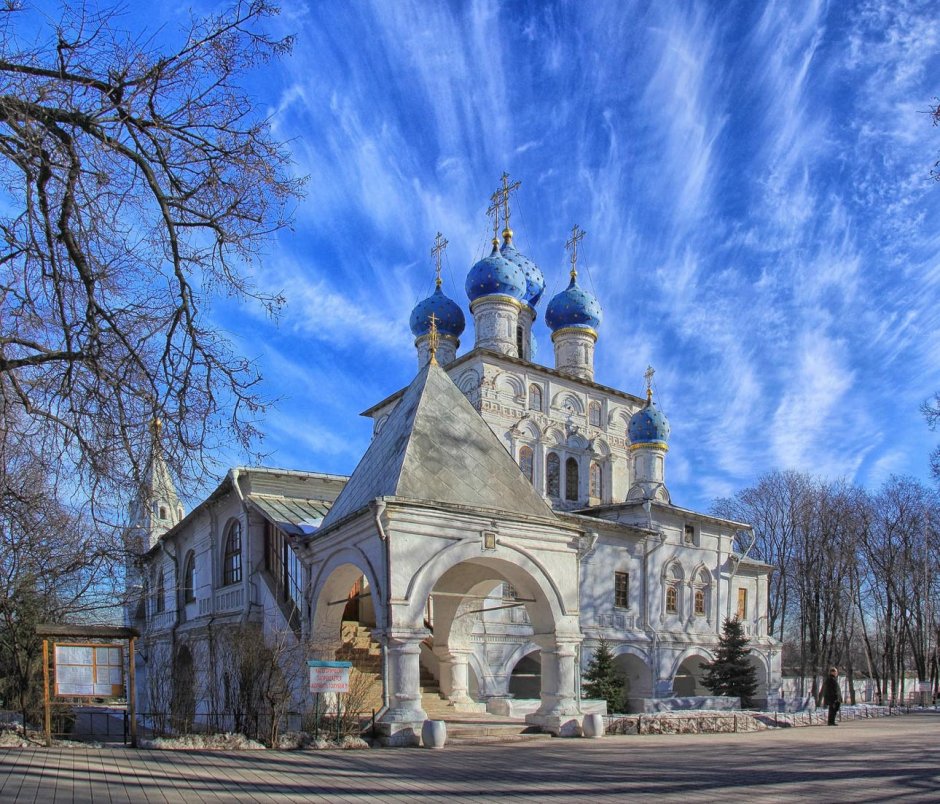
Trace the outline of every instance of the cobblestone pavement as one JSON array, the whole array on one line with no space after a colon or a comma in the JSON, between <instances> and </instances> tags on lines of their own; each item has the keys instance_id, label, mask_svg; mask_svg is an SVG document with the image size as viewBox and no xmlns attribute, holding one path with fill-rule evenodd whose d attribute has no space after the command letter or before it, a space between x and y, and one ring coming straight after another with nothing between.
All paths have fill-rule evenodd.
<instances>
[{"instance_id":1,"label":"cobblestone pavement","mask_svg":"<svg viewBox=\"0 0 940 804\"><path fill-rule=\"evenodd\" d=\"M609 737L597 740L565 739L500 745L453 747L438 751L414 749L331 752L255 752L233 753L149 751L122 749L0 749L0 802L160 802L517 801L622 801L627 795L667 802L786 801L841 802L940 802L940 712L904 716L848 722L836 728L812 727L745 734Z\"/></svg>"}]
</instances>

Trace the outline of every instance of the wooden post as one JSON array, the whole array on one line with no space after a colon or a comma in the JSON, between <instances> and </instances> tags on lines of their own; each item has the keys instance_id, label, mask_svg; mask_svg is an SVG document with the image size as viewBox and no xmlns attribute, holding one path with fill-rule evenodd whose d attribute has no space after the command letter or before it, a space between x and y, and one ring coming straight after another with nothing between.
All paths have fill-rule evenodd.
<instances>
[{"instance_id":1,"label":"wooden post","mask_svg":"<svg viewBox=\"0 0 940 804\"><path fill-rule=\"evenodd\" d=\"M46 742L46 747L51 747L52 743L51 726L51 713L49 679L49 652L48 639L43 639L42 651L43 661L44 704L44 726ZM26 731L26 724L24 721L23 726L25 737Z\"/></svg>"},{"instance_id":2,"label":"wooden post","mask_svg":"<svg viewBox=\"0 0 940 804\"><path fill-rule=\"evenodd\" d=\"M137 748L136 693L135 641L134 637L129 637L128 664L128 705L130 724L131 748Z\"/></svg>"}]
</instances>

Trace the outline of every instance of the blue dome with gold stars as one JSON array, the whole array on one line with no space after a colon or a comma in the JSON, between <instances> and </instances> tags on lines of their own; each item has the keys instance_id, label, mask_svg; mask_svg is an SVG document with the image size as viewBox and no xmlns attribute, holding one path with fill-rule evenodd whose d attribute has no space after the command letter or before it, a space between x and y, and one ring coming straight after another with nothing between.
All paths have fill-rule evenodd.
<instances>
[{"instance_id":1,"label":"blue dome with gold stars","mask_svg":"<svg viewBox=\"0 0 940 804\"><path fill-rule=\"evenodd\" d=\"M596 298L578 285L576 275L573 275L567 289L556 295L549 303L545 316L546 323L553 332L564 328L573 327L596 329L602 321L602 311Z\"/></svg>"},{"instance_id":2,"label":"blue dome with gold stars","mask_svg":"<svg viewBox=\"0 0 940 804\"><path fill-rule=\"evenodd\" d=\"M503 256L495 244L490 255L479 261L471 268L466 280L465 287L468 298L472 302L478 298L491 295L502 295L522 300L527 292L526 276L523 268Z\"/></svg>"},{"instance_id":3,"label":"blue dome with gold stars","mask_svg":"<svg viewBox=\"0 0 940 804\"><path fill-rule=\"evenodd\" d=\"M526 291L522 299L533 309L539 302L545 289L545 280L541 269L531 260L516 249L511 240L503 244L500 250L502 256L522 269L526 280Z\"/></svg>"},{"instance_id":4,"label":"blue dome with gold stars","mask_svg":"<svg viewBox=\"0 0 940 804\"><path fill-rule=\"evenodd\" d=\"M628 435L632 444L655 443L667 444L670 433L670 425L666 418L649 396L646 406L632 416L628 426Z\"/></svg>"},{"instance_id":5,"label":"blue dome with gold stars","mask_svg":"<svg viewBox=\"0 0 940 804\"><path fill-rule=\"evenodd\" d=\"M440 334L459 338L465 328L465 317L459 305L444 294L438 285L433 294L420 302L413 309L410 319L410 328L416 338L430 333L432 313L435 317L437 329Z\"/></svg>"}]
</instances>

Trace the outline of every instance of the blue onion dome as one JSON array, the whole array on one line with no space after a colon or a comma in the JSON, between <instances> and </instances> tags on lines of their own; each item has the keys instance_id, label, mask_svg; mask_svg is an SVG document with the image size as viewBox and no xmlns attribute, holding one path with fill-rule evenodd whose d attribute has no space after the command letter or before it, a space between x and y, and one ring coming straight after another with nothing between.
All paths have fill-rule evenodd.
<instances>
[{"instance_id":1,"label":"blue onion dome","mask_svg":"<svg viewBox=\"0 0 940 804\"><path fill-rule=\"evenodd\" d=\"M522 269L526 279L526 291L522 299L533 308L539 303L545 288L545 280L542 271L534 262L517 250L509 237L504 243L500 250L502 256Z\"/></svg>"},{"instance_id":2,"label":"blue onion dome","mask_svg":"<svg viewBox=\"0 0 940 804\"><path fill-rule=\"evenodd\" d=\"M647 444L654 443L667 444L670 433L670 426L666 417L658 408L652 400L652 395L648 394L646 406L637 412L631 417L628 427L628 435L632 444Z\"/></svg>"},{"instance_id":3,"label":"blue onion dome","mask_svg":"<svg viewBox=\"0 0 940 804\"><path fill-rule=\"evenodd\" d=\"M492 295L505 295L522 301L527 291L526 275L521 267L502 256L497 245L498 241L494 241L493 249L490 255L474 264L467 276L465 287L468 298L472 302L481 297Z\"/></svg>"},{"instance_id":4,"label":"blue onion dome","mask_svg":"<svg viewBox=\"0 0 940 804\"><path fill-rule=\"evenodd\" d=\"M410 319L410 327L413 334L416 338L428 334L431 327L431 319L432 313L436 318L436 324L438 332L443 335L448 335L459 338L465 328L465 317L459 305L444 294L438 284L433 294L420 302L413 309Z\"/></svg>"},{"instance_id":5,"label":"blue onion dome","mask_svg":"<svg viewBox=\"0 0 940 804\"><path fill-rule=\"evenodd\" d=\"M546 323L553 332L564 328L573 327L596 329L602 321L602 311L596 298L577 284L577 275L573 273L568 288L555 296L549 303L545 316Z\"/></svg>"}]
</instances>

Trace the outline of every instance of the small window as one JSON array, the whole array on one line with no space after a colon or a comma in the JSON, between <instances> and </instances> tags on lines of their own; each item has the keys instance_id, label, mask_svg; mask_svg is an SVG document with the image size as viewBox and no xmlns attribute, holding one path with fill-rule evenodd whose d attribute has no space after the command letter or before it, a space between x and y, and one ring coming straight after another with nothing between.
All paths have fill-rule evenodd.
<instances>
[{"instance_id":1,"label":"small window","mask_svg":"<svg viewBox=\"0 0 940 804\"><path fill-rule=\"evenodd\" d=\"M507 582L503 582L501 595L503 600L508 601L514 601L518 598L517 592L513 586L513 585Z\"/></svg>"},{"instance_id":2,"label":"small window","mask_svg":"<svg viewBox=\"0 0 940 804\"><path fill-rule=\"evenodd\" d=\"M177 510L177 515L178 521L182 521L184 517L184 512L182 506L179 506Z\"/></svg>"},{"instance_id":3,"label":"small window","mask_svg":"<svg viewBox=\"0 0 940 804\"><path fill-rule=\"evenodd\" d=\"M242 553L241 522L236 520L229 527L226 539L223 560L223 585L229 585L240 582L242 578Z\"/></svg>"},{"instance_id":4,"label":"small window","mask_svg":"<svg viewBox=\"0 0 940 804\"><path fill-rule=\"evenodd\" d=\"M530 410L542 411L542 391L539 385L534 384L530 384L529 389L529 399L528 406Z\"/></svg>"},{"instance_id":5,"label":"small window","mask_svg":"<svg viewBox=\"0 0 940 804\"><path fill-rule=\"evenodd\" d=\"M706 612L705 609L705 591L700 588L695 590L694 599L694 613L698 616L704 616Z\"/></svg>"},{"instance_id":6,"label":"small window","mask_svg":"<svg viewBox=\"0 0 940 804\"><path fill-rule=\"evenodd\" d=\"M614 584L615 598L614 605L618 608L629 608L629 574L625 572L615 572L615 586Z\"/></svg>"},{"instance_id":7,"label":"small window","mask_svg":"<svg viewBox=\"0 0 940 804\"><path fill-rule=\"evenodd\" d=\"M737 619L743 622L747 617L747 588L738 588L737 615Z\"/></svg>"},{"instance_id":8,"label":"small window","mask_svg":"<svg viewBox=\"0 0 940 804\"><path fill-rule=\"evenodd\" d=\"M590 489L589 493L591 497L599 499L603 497L602 478L601 468L599 464L592 462L589 471Z\"/></svg>"},{"instance_id":9,"label":"small window","mask_svg":"<svg viewBox=\"0 0 940 804\"><path fill-rule=\"evenodd\" d=\"M589 408L589 424L596 427L601 427L601 404L595 401L590 403Z\"/></svg>"},{"instance_id":10,"label":"small window","mask_svg":"<svg viewBox=\"0 0 940 804\"><path fill-rule=\"evenodd\" d=\"M546 491L549 496L557 498L560 497L560 457L553 452L548 454L546 462Z\"/></svg>"},{"instance_id":11,"label":"small window","mask_svg":"<svg viewBox=\"0 0 940 804\"><path fill-rule=\"evenodd\" d=\"M524 350L524 330L522 326L517 326L516 333L517 354L519 358L524 359L527 357Z\"/></svg>"},{"instance_id":12,"label":"small window","mask_svg":"<svg viewBox=\"0 0 940 804\"><path fill-rule=\"evenodd\" d=\"M666 590L666 609L667 613L674 614L678 614L678 587L672 583Z\"/></svg>"},{"instance_id":13,"label":"small window","mask_svg":"<svg viewBox=\"0 0 940 804\"><path fill-rule=\"evenodd\" d=\"M695 544L695 530L694 525L690 524L685 524L684 529L684 540L686 544Z\"/></svg>"},{"instance_id":14,"label":"small window","mask_svg":"<svg viewBox=\"0 0 940 804\"><path fill-rule=\"evenodd\" d=\"M155 590L155 604L154 608L156 613L163 613L165 610L165 579L164 570L161 568L159 572Z\"/></svg>"},{"instance_id":15,"label":"small window","mask_svg":"<svg viewBox=\"0 0 940 804\"><path fill-rule=\"evenodd\" d=\"M522 445L519 450L519 465L522 472L531 483L533 480L533 450L528 445Z\"/></svg>"},{"instance_id":16,"label":"small window","mask_svg":"<svg viewBox=\"0 0 940 804\"><path fill-rule=\"evenodd\" d=\"M184 583L183 588L183 595L185 604L194 603L196 599L195 594L195 556L194 551L189 551L186 558L183 579Z\"/></svg>"},{"instance_id":17,"label":"small window","mask_svg":"<svg viewBox=\"0 0 940 804\"><path fill-rule=\"evenodd\" d=\"M165 520L168 518L167 509L166 507L160 506L158 515L160 520Z\"/></svg>"},{"instance_id":18,"label":"small window","mask_svg":"<svg viewBox=\"0 0 940 804\"><path fill-rule=\"evenodd\" d=\"M575 501L579 500L579 469L577 460L574 458L570 458L566 461L565 494L566 500Z\"/></svg>"}]
</instances>

